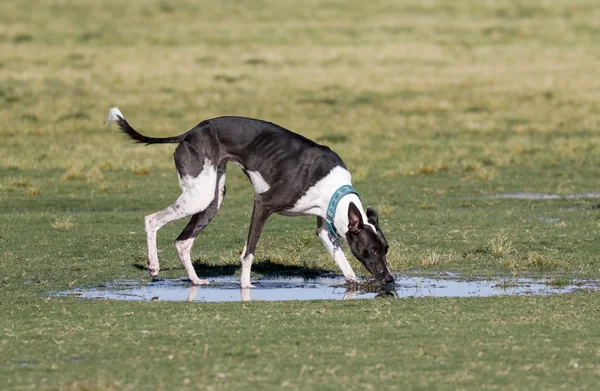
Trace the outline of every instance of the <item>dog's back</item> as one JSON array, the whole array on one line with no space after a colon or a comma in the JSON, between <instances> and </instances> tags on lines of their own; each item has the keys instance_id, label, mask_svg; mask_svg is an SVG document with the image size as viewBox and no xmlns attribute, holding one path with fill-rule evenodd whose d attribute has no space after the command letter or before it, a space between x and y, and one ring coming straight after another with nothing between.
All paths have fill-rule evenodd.
<instances>
[{"instance_id":1,"label":"dog's back","mask_svg":"<svg viewBox=\"0 0 600 391\"><path fill-rule=\"evenodd\" d=\"M288 197L288 202L295 201L313 184L327 175L335 167L346 168L341 158L329 148L273 123L244 117L219 117L202 122L188 132L176 152L176 159L181 155L195 154L199 156L210 156L215 162L230 161L241 167L250 178L256 189L255 179L259 177L270 189L279 185L284 186ZM186 168L177 166L181 170Z\"/></svg>"}]
</instances>

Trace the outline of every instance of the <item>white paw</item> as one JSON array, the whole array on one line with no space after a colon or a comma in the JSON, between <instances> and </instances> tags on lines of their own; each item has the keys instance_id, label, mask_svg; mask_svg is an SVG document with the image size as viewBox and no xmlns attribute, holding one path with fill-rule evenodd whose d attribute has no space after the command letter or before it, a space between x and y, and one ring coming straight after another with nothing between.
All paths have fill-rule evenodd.
<instances>
[{"instance_id":1,"label":"white paw","mask_svg":"<svg viewBox=\"0 0 600 391\"><path fill-rule=\"evenodd\" d=\"M241 283L240 286L241 289L254 288L256 287L249 282L246 283Z\"/></svg>"},{"instance_id":2,"label":"white paw","mask_svg":"<svg viewBox=\"0 0 600 391\"><path fill-rule=\"evenodd\" d=\"M153 277L156 277L158 274L160 269L158 265L150 265L148 266L148 270L149 274Z\"/></svg>"},{"instance_id":3,"label":"white paw","mask_svg":"<svg viewBox=\"0 0 600 391\"><path fill-rule=\"evenodd\" d=\"M198 278L194 278L196 279L191 279L192 284L195 285L207 285L211 283L207 280L200 279Z\"/></svg>"}]
</instances>

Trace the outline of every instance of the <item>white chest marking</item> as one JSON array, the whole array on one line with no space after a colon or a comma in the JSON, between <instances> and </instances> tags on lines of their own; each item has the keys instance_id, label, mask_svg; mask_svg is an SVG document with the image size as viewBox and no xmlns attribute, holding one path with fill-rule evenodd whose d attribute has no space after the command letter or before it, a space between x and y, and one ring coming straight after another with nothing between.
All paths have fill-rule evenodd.
<instances>
[{"instance_id":1,"label":"white chest marking","mask_svg":"<svg viewBox=\"0 0 600 391\"><path fill-rule=\"evenodd\" d=\"M298 200L292 208L284 212L284 214L309 215L315 215L325 218L330 199L334 192L340 187L344 185L351 184L351 175L347 170L340 166L336 166L324 177L307 190L305 194Z\"/></svg>"},{"instance_id":2,"label":"white chest marking","mask_svg":"<svg viewBox=\"0 0 600 391\"><path fill-rule=\"evenodd\" d=\"M306 192L296 203L292 208L281 213L284 215L314 215L326 218L326 214L331 198L337 189L344 185L351 185L351 175L349 171L339 166L335 166L327 175L306 191ZM339 201L334 218L334 224L339 234L343 237L348 229L348 211L350 202L353 202L359 210L363 219L364 224L369 225L376 232L375 226L367 222L367 218L360 199L356 194L348 194Z\"/></svg>"}]
</instances>

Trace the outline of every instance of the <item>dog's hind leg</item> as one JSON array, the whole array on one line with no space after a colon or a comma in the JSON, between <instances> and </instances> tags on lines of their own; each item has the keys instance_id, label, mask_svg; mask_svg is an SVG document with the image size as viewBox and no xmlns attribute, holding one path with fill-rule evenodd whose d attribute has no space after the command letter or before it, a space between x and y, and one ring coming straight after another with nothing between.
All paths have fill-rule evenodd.
<instances>
[{"instance_id":1,"label":"dog's hind leg","mask_svg":"<svg viewBox=\"0 0 600 391\"><path fill-rule=\"evenodd\" d=\"M193 267L191 260L191 249L196 237L212 220L221 206L226 191L225 184L225 161L218 168L217 173L218 177L215 197L207 209L194 215L183 231L176 240L174 244L180 259L186 270L191 281L195 285L209 284L207 280L199 279Z\"/></svg>"},{"instance_id":2,"label":"dog's hind leg","mask_svg":"<svg viewBox=\"0 0 600 391\"><path fill-rule=\"evenodd\" d=\"M194 285L200 285L207 284L210 283L206 280L199 279L193 267L191 260L191 249L195 239L199 232L207 226L216 213L215 201L204 211L193 215L190 221L174 243L176 249L179 257L188 274L189 278Z\"/></svg>"},{"instance_id":3,"label":"dog's hind leg","mask_svg":"<svg viewBox=\"0 0 600 391\"><path fill-rule=\"evenodd\" d=\"M324 219L320 217L317 217L317 228L316 233L325 246L328 252L342 272L347 281L356 281L356 276L349 263L342 249L340 240L330 233Z\"/></svg>"},{"instance_id":4,"label":"dog's hind leg","mask_svg":"<svg viewBox=\"0 0 600 391\"><path fill-rule=\"evenodd\" d=\"M159 229L166 224L172 221L196 214L207 209L215 197L215 190L217 183L217 171L212 163L210 159L206 158L202 169L197 176L185 175L180 174L179 178L180 186L183 192L177 200L172 205L165 209L145 217L145 227L147 235L148 255L148 270L152 276L156 276L159 270L159 266L156 241L156 234Z\"/></svg>"}]
</instances>

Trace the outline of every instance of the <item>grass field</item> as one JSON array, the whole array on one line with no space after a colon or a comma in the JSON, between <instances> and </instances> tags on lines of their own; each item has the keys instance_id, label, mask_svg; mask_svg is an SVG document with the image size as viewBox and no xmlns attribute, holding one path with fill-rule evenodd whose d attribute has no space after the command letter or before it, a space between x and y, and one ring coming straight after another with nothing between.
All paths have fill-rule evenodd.
<instances>
[{"instance_id":1,"label":"grass field","mask_svg":"<svg viewBox=\"0 0 600 391\"><path fill-rule=\"evenodd\" d=\"M465 276L543 276L563 280L600 277L600 199L571 197L546 200L502 199L492 195L522 192L548 193L564 196L599 192L600 163L600 8L595 1L394 1L356 2L182 1L96 2L5 1L0 6L0 378L3 389L520 389L596 389L600 384L599 293L585 292L561 296L277 303L143 303L92 301L49 297L50 290L108 282L118 278L147 279L143 216L170 205L179 194L170 146L141 147L123 139L114 126L103 127L109 107L118 106L137 130L152 136L178 135L205 119L225 114L267 119L330 146L339 153L353 173L353 184L366 202L376 208L391 246L388 260L393 272L430 275L449 270ZM192 254L197 271L238 264L252 209L252 187L237 167L229 167L225 203L214 222L200 235ZM274 217L267 223L254 262L277 270L336 271L314 233L315 219ZM163 228L158 234L161 277L177 278L186 275L171 244L187 222L179 221ZM354 260L354 270L365 273Z\"/></svg>"}]
</instances>

